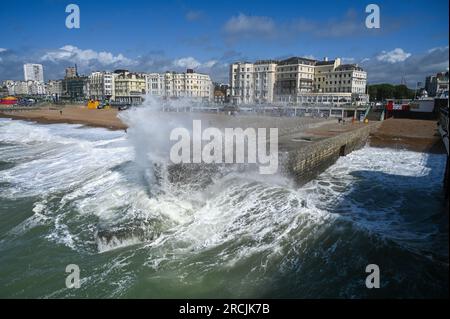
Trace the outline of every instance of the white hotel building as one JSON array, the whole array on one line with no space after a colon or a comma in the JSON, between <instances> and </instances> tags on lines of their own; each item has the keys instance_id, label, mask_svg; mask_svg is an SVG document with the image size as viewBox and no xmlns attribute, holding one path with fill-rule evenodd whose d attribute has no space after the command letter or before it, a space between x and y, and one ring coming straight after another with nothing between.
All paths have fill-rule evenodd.
<instances>
[{"instance_id":1,"label":"white hotel building","mask_svg":"<svg viewBox=\"0 0 450 319\"><path fill-rule=\"evenodd\" d=\"M166 97L182 97L197 98L210 101L213 99L214 87L209 75L194 72L192 69L188 69L185 73L167 72L162 74L156 73L151 73L146 75L147 88L147 92L149 95Z\"/></svg>"},{"instance_id":2,"label":"white hotel building","mask_svg":"<svg viewBox=\"0 0 450 319\"><path fill-rule=\"evenodd\" d=\"M231 101L235 104L268 103L284 102L296 104L302 104L315 103L333 105L352 104L361 104L369 102L366 90L367 74L362 68L353 64L341 64L340 58L330 61L326 58L322 61L298 57L294 57L281 61L258 61L254 63L244 62L230 64Z\"/></svg>"},{"instance_id":3,"label":"white hotel building","mask_svg":"<svg viewBox=\"0 0 450 319\"><path fill-rule=\"evenodd\" d=\"M116 73L108 72L94 72L89 75L89 97L96 100L115 100L115 79L117 75Z\"/></svg>"},{"instance_id":4,"label":"white hotel building","mask_svg":"<svg viewBox=\"0 0 450 319\"><path fill-rule=\"evenodd\" d=\"M276 73L277 61L266 60L264 61L258 61L254 63L242 62L231 64L230 71L231 95L233 104L238 104L242 103L246 104L251 103L268 103L273 102L274 87L276 78Z\"/></svg>"}]
</instances>

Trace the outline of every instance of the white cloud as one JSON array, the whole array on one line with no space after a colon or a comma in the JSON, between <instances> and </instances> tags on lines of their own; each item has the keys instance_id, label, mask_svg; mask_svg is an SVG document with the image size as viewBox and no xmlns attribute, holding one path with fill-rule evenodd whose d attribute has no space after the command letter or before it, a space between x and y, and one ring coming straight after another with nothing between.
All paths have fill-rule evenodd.
<instances>
[{"instance_id":1,"label":"white cloud","mask_svg":"<svg viewBox=\"0 0 450 319\"><path fill-rule=\"evenodd\" d=\"M411 55L399 62L393 63L388 59L379 59L379 56L386 55L384 51L374 55L374 58L370 59L364 59L361 63L362 67L367 71L368 81L370 83L389 83L398 84L404 79L411 88L419 81L424 82L426 76L447 70L449 65L449 50L448 46L429 50L426 50L422 53L418 53Z\"/></svg>"},{"instance_id":2,"label":"white cloud","mask_svg":"<svg viewBox=\"0 0 450 319\"><path fill-rule=\"evenodd\" d=\"M226 23L224 27L225 32L231 35L256 34L264 35L269 36L274 34L276 28L275 23L272 18L263 16L248 16L241 13L237 16L232 16Z\"/></svg>"},{"instance_id":3,"label":"white cloud","mask_svg":"<svg viewBox=\"0 0 450 319\"><path fill-rule=\"evenodd\" d=\"M5 52L8 50L4 48L0 48L0 53Z\"/></svg>"},{"instance_id":4,"label":"white cloud","mask_svg":"<svg viewBox=\"0 0 450 319\"><path fill-rule=\"evenodd\" d=\"M432 48L427 51L428 53L432 53L437 51L448 50L449 48L449 46L445 46L441 47L438 47Z\"/></svg>"},{"instance_id":5,"label":"white cloud","mask_svg":"<svg viewBox=\"0 0 450 319\"><path fill-rule=\"evenodd\" d=\"M229 40L247 40L247 39L264 41L269 40L282 42L293 39L298 40L299 37L305 37L330 38L366 36L380 33L374 29L367 29L363 22L365 17L362 12L350 9L342 16L338 16L328 19L324 19L320 21L300 16L294 19L278 21L269 16L251 16L241 13L237 16L233 16L224 24L223 29ZM383 31L384 32L392 28L384 26Z\"/></svg>"},{"instance_id":6,"label":"white cloud","mask_svg":"<svg viewBox=\"0 0 450 319\"><path fill-rule=\"evenodd\" d=\"M202 64L199 61L192 57L187 57L183 58L177 59L173 61L173 65L176 67L189 68L193 69L198 67Z\"/></svg>"},{"instance_id":7,"label":"white cloud","mask_svg":"<svg viewBox=\"0 0 450 319\"><path fill-rule=\"evenodd\" d=\"M201 67L209 68L213 67L219 62L215 60L209 60L211 61L207 61L201 65L203 66Z\"/></svg>"},{"instance_id":8,"label":"white cloud","mask_svg":"<svg viewBox=\"0 0 450 319\"><path fill-rule=\"evenodd\" d=\"M203 63L192 57L186 57L178 59L177 59L172 62L173 66L179 68L183 68L196 69L200 68L201 69L208 69L213 67L217 64L217 60L210 60Z\"/></svg>"},{"instance_id":9,"label":"white cloud","mask_svg":"<svg viewBox=\"0 0 450 319\"><path fill-rule=\"evenodd\" d=\"M301 56L308 59L312 59L314 60L317 58L313 55L303 55Z\"/></svg>"},{"instance_id":10,"label":"white cloud","mask_svg":"<svg viewBox=\"0 0 450 319\"><path fill-rule=\"evenodd\" d=\"M396 49L387 52L383 51L379 54L376 57L378 61L393 63L403 62L404 61L411 56L411 53L406 53L403 49L399 48L394 48Z\"/></svg>"},{"instance_id":11,"label":"white cloud","mask_svg":"<svg viewBox=\"0 0 450 319\"><path fill-rule=\"evenodd\" d=\"M77 63L81 65L89 65L95 63L97 63L104 66L109 65L114 65L118 64L125 65L133 65L134 61L125 57L121 54L114 56L112 53L103 51L99 52L89 49L83 50L75 46L70 45L66 45L57 50L50 51L43 55L41 59L44 61L58 62L63 61L69 61L73 63Z\"/></svg>"}]
</instances>

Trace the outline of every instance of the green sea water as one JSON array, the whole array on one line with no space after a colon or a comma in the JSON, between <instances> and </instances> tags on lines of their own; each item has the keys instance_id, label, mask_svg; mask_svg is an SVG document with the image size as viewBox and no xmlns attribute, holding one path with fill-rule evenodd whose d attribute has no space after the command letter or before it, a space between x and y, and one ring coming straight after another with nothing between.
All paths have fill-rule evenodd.
<instances>
[{"instance_id":1,"label":"green sea water","mask_svg":"<svg viewBox=\"0 0 450 319\"><path fill-rule=\"evenodd\" d=\"M448 213L444 209L442 179L446 156L367 147L342 158L315 180L299 188L286 176L263 177L252 171L227 169L201 173L176 184L163 172L158 179L150 178L148 168L137 158L136 143L124 132L62 124L45 125L0 119L0 298L7 298L219 298L424 298L448 296ZM381 273L381 289L367 289L365 266L377 263ZM66 288L66 267L69 263L80 267L80 289Z\"/></svg>"}]
</instances>

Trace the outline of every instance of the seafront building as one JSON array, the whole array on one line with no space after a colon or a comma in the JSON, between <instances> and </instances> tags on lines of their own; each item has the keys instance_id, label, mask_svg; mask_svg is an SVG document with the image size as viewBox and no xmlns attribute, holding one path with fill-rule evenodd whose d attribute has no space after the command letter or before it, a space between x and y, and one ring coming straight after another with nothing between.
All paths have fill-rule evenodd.
<instances>
[{"instance_id":1,"label":"seafront building","mask_svg":"<svg viewBox=\"0 0 450 319\"><path fill-rule=\"evenodd\" d=\"M94 72L89 75L89 98L97 100L115 100L115 78L117 77L117 73L107 72Z\"/></svg>"},{"instance_id":2,"label":"seafront building","mask_svg":"<svg viewBox=\"0 0 450 319\"><path fill-rule=\"evenodd\" d=\"M267 61L245 62L237 62L230 65L231 103L236 104L243 104L264 103L285 102L299 104L315 103L335 105L350 104L363 104L368 102L368 95L366 94L367 74L362 68L354 64L342 64L339 58L330 61L326 58L322 61L299 57L293 57L280 61L271 60Z\"/></svg>"},{"instance_id":3,"label":"seafront building","mask_svg":"<svg viewBox=\"0 0 450 319\"><path fill-rule=\"evenodd\" d=\"M62 87L62 80L49 80L46 85L46 92L47 94L55 97L59 97L63 94Z\"/></svg>"},{"instance_id":4,"label":"seafront building","mask_svg":"<svg viewBox=\"0 0 450 319\"><path fill-rule=\"evenodd\" d=\"M89 78L86 76L79 76L78 71L76 64L74 67L69 67L65 69L65 76L61 83L61 96L63 99L75 101L81 101L89 97Z\"/></svg>"},{"instance_id":5,"label":"seafront building","mask_svg":"<svg viewBox=\"0 0 450 319\"><path fill-rule=\"evenodd\" d=\"M81 101L87 98L89 93L89 82L87 76L78 76L66 78L62 80L62 98L71 100L76 101Z\"/></svg>"},{"instance_id":6,"label":"seafront building","mask_svg":"<svg viewBox=\"0 0 450 319\"><path fill-rule=\"evenodd\" d=\"M182 73L172 72L166 72L162 74L156 73L151 73L146 75L147 86L147 92L149 95L165 97L171 98L176 97L183 97L196 98L209 101L213 100L214 87L209 75L195 72L193 69L187 69L187 71Z\"/></svg>"},{"instance_id":7,"label":"seafront building","mask_svg":"<svg viewBox=\"0 0 450 319\"><path fill-rule=\"evenodd\" d=\"M214 87L213 99L214 103L218 104L222 104L229 103L230 92L230 88L228 84L224 84L224 83L221 84L217 83L213 83Z\"/></svg>"},{"instance_id":8,"label":"seafront building","mask_svg":"<svg viewBox=\"0 0 450 319\"><path fill-rule=\"evenodd\" d=\"M130 72L127 70L115 70L114 73L114 88L115 92L114 101L122 103L137 104L142 102L143 98L147 91L146 74Z\"/></svg>"},{"instance_id":9,"label":"seafront building","mask_svg":"<svg viewBox=\"0 0 450 319\"><path fill-rule=\"evenodd\" d=\"M3 86L7 88L9 95L17 95L21 96L28 95L42 95L46 94L46 90L44 82L30 80L26 81L21 81L7 80L3 82Z\"/></svg>"},{"instance_id":10,"label":"seafront building","mask_svg":"<svg viewBox=\"0 0 450 319\"><path fill-rule=\"evenodd\" d=\"M165 96L165 78L164 74L154 73L153 73L146 74L147 93L150 95L155 96Z\"/></svg>"},{"instance_id":11,"label":"seafront building","mask_svg":"<svg viewBox=\"0 0 450 319\"><path fill-rule=\"evenodd\" d=\"M37 82L44 83L44 79L43 66L40 64L36 64L26 63L28 64L24 64L23 69L24 67L24 80L27 81L33 81Z\"/></svg>"},{"instance_id":12,"label":"seafront building","mask_svg":"<svg viewBox=\"0 0 450 319\"><path fill-rule=\"evenodd\" d=\"M277 61L265 60L261 60L254 63L244 62L238 62L231 65L230 70L230 84L231 102L235 104L264 103L272 103L274 99L274 90L276 81L277 67Z\"/></svg>"},{"instance_id":13,"label":"seafront building","mask_svg":"<svg viewBox=\"0 0 450 319\"><path fill-rule=\"evenodd\" d=\"M435 75L433 75L426 77L425 84L425 89L427 92L428 96L433 97L434 97L443 93L444 92L449 91L449 72L447 71L445 72L440 72Z\"/></svg>"},{"instance_id":14,"label":"seafront building","mask_svg":"<svg viewBox=\"0 0 450 319\"><path fill-rule=\"evenodd\" d=\"M24 75L24 81L7 80L3 82L3 87L5 87L9 95L17 95L21 96L32 95L46 95L46 89L44 81L43 68L42 64L32 64L28 63L23 65Z\"/></svg>"},{"instance_id":15,"label":"seafront building","mask_svg":"<svg viewBox=\"0 0 450 319\"><path fill-rule=\"evenodd\" d=\"M2 83L2 86L0 86L0 98L3 97L5 97L9 95L9 93L8 88L4 85Z\"/></svg>"}]
</instances>

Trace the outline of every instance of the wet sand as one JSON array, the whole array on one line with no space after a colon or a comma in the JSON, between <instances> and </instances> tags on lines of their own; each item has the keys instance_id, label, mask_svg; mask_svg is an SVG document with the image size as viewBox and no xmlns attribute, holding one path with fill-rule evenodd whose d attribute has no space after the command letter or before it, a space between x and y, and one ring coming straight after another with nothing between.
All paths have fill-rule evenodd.
<instances>
[{"instance_id":1,"label":"wet sand","mask_svg":"<svg viewBox=\"0 0 450 319\"><path fill-rule=\"evenodd\" d=\"M419 152L437 153L436 154L446 153L445 148L438 131L437 122L433 120L399 119L391 118L383 122L378 130L371 135L369 142L371 146L378 147L386 147L398 149L406 149Z\"/></svg>"},{"instance_id":2,"label":"wet sand","mask_svg":"<svg viewBox=\"0 0 450 319\"><path fill-rule=\"evenodd\" d=\"M117 130L126 129L126 125L117 117L118 113L118 109L97 110L93 110L80 106L66 106L61 108L50 106L52 107L43 107L39 109L22 111L6 111L0 110L0 117L24 120L35 121L41 123L58 123L81 124L89 126L100 127Z\"/></svg>"},{"instance_id":3,"label":"wet sand","mask_svg":"<svg viewBox=\"0 0 450 319\"><path fill-rule=\"evenodd\" d=\"M63 107L47 106L39 109L29 110L6 111L0 110L0 117L33 121L47 124L56 123L82 124L87 126L102 127L115 130L122 130L127 128L127 124L123 122L118 117L120 112L116 109L98 110L96 109L92 110L82 106L67 106ZM203 125L221 128L230 127L240 127L244 129L250 127L266 128L275 127L279 128L279 136L284 135L310 128L327 123L336 121L322 118L298 118L275 117L256 115L249 115L231 116L221 113L193 113L175 112L173 113L159 113L159 120L174 118L187 119L200 119L204 121Z\"/></svg>"},{"instance_id":4,"label":"wet sand","mask_svg":"<svg viewBox=\"0 0 450 319\"><path fill-rule=\"evenodd\" d=\"M358 122L354 123L348 121L343 125L337 124L335 118L330 120L306 118L285 118L247 115L236 117L231 117L227 115L202 113L201 117L211 126L222 127L252 127L257 123L258 127L279 127L280 144L296 148L300 143L293 143L292 138L310 137L314 140L321 139L337 135L337 134L358 128L364 124ZM444 153L445 149L437 129L436 121L430 120L396 119L392 118L384 121L378 130L371 135L369 143L375 147L386 147L398 149L406 149L419 152ZM101 110L91 110L79 105L71 105L62 107L48 106L32 110L10 111L0 110L0 117L34 121L41 123L58 123L81 124L89 126L100 127L116 130L124 130L128 126L117 117L119 112L117 109ZM167 113L167 116L186 116L186 113Z\"/></svg>"}]
</instances>

